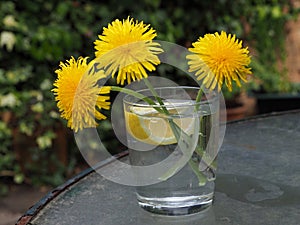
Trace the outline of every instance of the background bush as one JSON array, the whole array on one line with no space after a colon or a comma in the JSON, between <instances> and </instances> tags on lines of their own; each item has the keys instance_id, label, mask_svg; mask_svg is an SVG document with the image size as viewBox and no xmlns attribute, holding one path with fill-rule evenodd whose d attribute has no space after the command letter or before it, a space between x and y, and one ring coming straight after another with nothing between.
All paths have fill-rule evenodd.
<instances>
[{"instance_id":1,"label":"background bush","mask_svg":"<svg viewBox=\"0 0 300 225\"><path fill-rule=\"evenodd\" d=\"M2 0L0 4L0 48L0 115L2 119L0 123L0 182L13 177L15 182L20 183L24 181L38 185L47 184L57 185L63 181L68 173L73 170L78 161L78 151L69 130L66 130L66 138L70 138L67 145L68 159L66 165L57 159L54 142L58 137L57 131L65 128L65 122L60 119L51 89L56 76L54 72L58 67L60 61L68 59L72 56L93 56L93 43L104 27L116 18L125 19L130 16L151 24L157 31L158 35L157 39L175 43L188 47L202 34L224 30L231 33L235 33L237 37L251 44L256 51L257 65L267 71L274 66L278 51L282 50L284 38L284 31L283 26L286 20L291 19L296 13L286 0L238 0L233 2L228 0L202 1L192 0L188 1L176 0L171 1L153 0L143 0L138 3L134 0L86 1L67 0L63 1L53 0L32 0L12 1ZM178 76L181 80L180 72L166 66L161 72ZM23 144L24 139L33 142L27 146ZM104 138L109 142L113 137L107 134ZM102 129L111 129L107 123ZM2 184L2 191L6 188ZM279 49L271 52L270 49Z\"/></svg>"}]
</instances>

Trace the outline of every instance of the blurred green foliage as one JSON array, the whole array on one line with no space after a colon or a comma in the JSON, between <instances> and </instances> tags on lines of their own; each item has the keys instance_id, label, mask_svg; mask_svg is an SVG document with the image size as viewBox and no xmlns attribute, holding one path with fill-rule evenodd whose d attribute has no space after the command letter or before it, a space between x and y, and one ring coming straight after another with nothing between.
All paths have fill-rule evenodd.
<instances>
[{"instance_id":1,"label":"blurred green foliage","mask_svg":"<svg viewBox=\"0 0 300 225\"><path fill-rule=\"evenodd\" d=\"M253 82L250 87L255 90L271 93L291 93L300 91L300 86L294 83L289 82L285 61L286 59L286 32L285 25L287 21L296 19L299 15L299 9L293 7L288 3L291 1L268 1L264 4L260 4L261 0L256 2L260 3L255 5L252 11L246 12L248 16L248 22L251 28L248 38L249 44L254 47L252 66L255 76L258 82Z\"/></svg>"},{"instance_id":2,"label":"blurred green foliage","mask_svg":"<svg viewBox=\"0 0 300 225\"><path fill-rule=\"evenodd\" d=\"M56 76L54 72L58 67L59 61L68 59L72 56L77 57L81 55L93 57L93 43L104 27L116 18L124 19L130 16L151 24L156 30L158 34L157 39L176 43L189 48L193 42L206 33L224 30L235 34L239 38L252 45L256 53L255 59L254 74L262 70L273 74L278 53L282 52L284 37L284 23L296 14L285 0L239 0L235 1L225 0L205 1L191 0L187 1L177 0L170 1L154 0L145 0L137 2L133 0L112 0L108 1L78 0L51 0L47 1L39 0L1 0L0 5L0 114L2 119L0 123L0 178L9 175L14 177L15 182L20 183L25 180L37 184L48 184L57 185L63 181L67 169L71 171L77 161L76 154L77 149L74 144L68 146L68 165L56 165L55 173L49 169L49 162L59 164L53 152L53 142L57 137L56 130L60 123L65 127L65 122L60 119L51 89ZM24 146L23 151L30 157L30 162L25 166L29 176L22 169L19 163L15 147L17 140L16 136L21 136L35 142L29 147ZM173 68L166 66L158 70L174 77L174 73L184 83L186 78ZM71 138L71 144L75 141Z\"/></svg>"}]
</instances>

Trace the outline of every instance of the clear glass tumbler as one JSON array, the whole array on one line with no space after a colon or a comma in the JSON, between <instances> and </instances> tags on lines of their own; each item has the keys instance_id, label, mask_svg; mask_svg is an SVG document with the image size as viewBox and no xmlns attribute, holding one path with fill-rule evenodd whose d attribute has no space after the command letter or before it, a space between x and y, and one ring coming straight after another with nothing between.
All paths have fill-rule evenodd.
<instances>
[{"instance_id":1,"label":"clear glass tumbler","mask_svg":"<svg viewBox=\"0 0 300 225\"><path fill-rule=\"evenodd\" d=\"M137 199L140 206L144 209L154 213L168 215L183 215L195 213L203 210L207 208L212 204L214 193L214 185L216 165L216 158L219 147L219 106L218 95L214 92L203 94L198 87L179 87L168 87L156 88L153 90L142 90L138 93L146 96L147 100L128 95L123 98L125 119L130 162L132 166L141 167L141 173L135 171L136 179L141 180L140 185L136 187ZM147 173L144 173L143 168L147 168Z\"/></svg>"}]
</instances>

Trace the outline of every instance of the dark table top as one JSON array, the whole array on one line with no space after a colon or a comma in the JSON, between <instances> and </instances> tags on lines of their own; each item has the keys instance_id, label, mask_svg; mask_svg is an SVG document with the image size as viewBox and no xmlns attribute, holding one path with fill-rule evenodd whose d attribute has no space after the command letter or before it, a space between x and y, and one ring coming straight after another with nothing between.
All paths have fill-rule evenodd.
<instances>
[{"instance_id":1,"label":"dark table top","mask_svg":"<svg viewBox=\"0 0 300 225\"><path fill-rule=\"evenodd\" d=\"M20 219L18 224L25 224L30 221L32 225L44 224L49 225L71 224L90 225L110 225L142 224L148 225L173 224L188 225L193 224L250 225L259 224L294 225L299 224L300 216L300 111L288 112L257 117L234 122L228 124L224 141L218 157L218 164L215 199L212 207L206 211L194 215L178 217L157 216L140 209L137 204L134 187L117 184L107 180L91 169L85 171L51 192L33 207ZM103 166L109 167L110 162L103 162Z\"/></svg>"}]
</instances>

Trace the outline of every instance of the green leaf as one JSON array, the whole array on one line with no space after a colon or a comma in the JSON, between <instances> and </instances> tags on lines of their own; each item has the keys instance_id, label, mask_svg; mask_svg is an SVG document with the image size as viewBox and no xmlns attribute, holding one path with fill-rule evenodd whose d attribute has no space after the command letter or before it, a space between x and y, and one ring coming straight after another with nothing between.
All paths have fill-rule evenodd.
<instances>
[{"instance_id":1,"label":"green leaf","mask_svg":"<svg viewBox=\"0 0 300 225\"><path fill-rule=\"evenodd\" d=\"M14 182L18 184L21 184L24 180L25 178L23 174L16 174L14 177Z\"/></svg>"}]
</instances>

